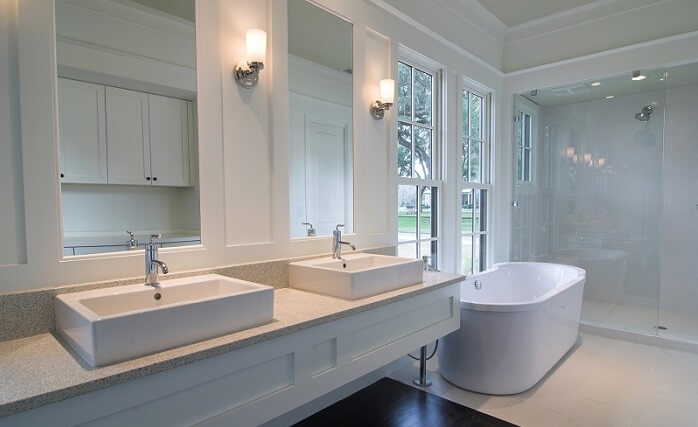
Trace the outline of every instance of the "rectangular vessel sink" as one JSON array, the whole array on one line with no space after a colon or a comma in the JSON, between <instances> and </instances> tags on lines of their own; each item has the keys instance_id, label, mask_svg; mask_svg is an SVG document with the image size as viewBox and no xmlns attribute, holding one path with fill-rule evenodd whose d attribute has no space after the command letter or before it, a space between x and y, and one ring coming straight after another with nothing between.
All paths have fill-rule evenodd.
<instances>
[{"instance_id":1,"label":"rectangular vessel sink","mask_svg":"<svg viewBox=\"0 0 698 427\"><path fill-rule=\"evenodd\" d=\"M423 281L423 260L369 254L353 254L344 256L344 260L325 258L289 263L289 283L290 287L351 300L362 298L420 283Z\"/></svg>"},{"instance_id":2,"label":"rectangular vessel sink","mask_svg":"<svg viewBox=\"0 0 698 427\"><path fill-rule=\"evenodd\" d=\"M113 363L245 329L272 321L274 291L272 287L218 275L207 275L162 281L158 288L142 285L134 285L58 295L55 302L57 329L73 349L78 353L93 367Z\"/></svg>"}]
</instances>

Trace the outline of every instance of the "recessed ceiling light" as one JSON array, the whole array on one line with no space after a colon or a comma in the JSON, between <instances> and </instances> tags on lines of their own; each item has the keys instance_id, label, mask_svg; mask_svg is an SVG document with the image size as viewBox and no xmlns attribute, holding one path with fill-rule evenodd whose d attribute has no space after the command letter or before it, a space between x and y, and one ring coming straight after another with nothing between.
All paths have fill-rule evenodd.
<instances>
[{"instance_id":1,"label":"recessed ceiling light","mask_svg":"<svg viewBox=\"0 0 698 427\"><path fill-rule=\"evenodd\" d=\"M632 75L632 80L637 81L642 80L646 78L646 76L642 74L640 70L636 70L638 71L634 71Z\"/></svg>"},{"instance_id":2,"label":"recessed ceiling light","mask_svg":"<svg viewBox=\"0 0 698 427\"><path fill-rule=\"evenodd\" d=\"M609 95L604 98L611 100L609 99L612 99L616 97L613 95Z\"/></svg>"},{"instance_id":3,"label":"recessed ceiling light","mask_svg":"<svg viewBox=\"0 0 698 427\"><path fill-rule=\"evenodd\" d=\"M600 86L601 84L601 82L593 82L592 81L591 86L597 87L595 86Z\"/></svg>"}]
</instances>

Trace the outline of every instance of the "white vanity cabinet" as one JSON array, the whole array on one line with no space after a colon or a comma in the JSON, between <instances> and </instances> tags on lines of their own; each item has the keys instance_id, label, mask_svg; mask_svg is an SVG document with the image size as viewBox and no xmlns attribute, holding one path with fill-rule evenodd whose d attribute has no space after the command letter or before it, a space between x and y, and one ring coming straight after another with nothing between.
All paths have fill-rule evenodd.
<instances>
[{"instance_id":1,"label":"white vanity cabinet","mask_svg":"<svg viewBox=\"0 0 698 427\"><path fill-rule=\"evenodd\" d=\"M60 148L60 177L62 183L107 183L107 147L105 101L105 86L87 83L74 80L59 78L58 83Z\"/></svg>"},{"instance_id":2,"label":"white vanity cabinet","mask_svg":"<svg viewBox=\"0 0 698 427\"><path fill-rule=\"evenodd\" d=\"M60 173L62 183L81 183L189 187L193 185L191 166L194 146L193 107L190 101L68 79L59 78Z\"/></svg>"}]
</instances>

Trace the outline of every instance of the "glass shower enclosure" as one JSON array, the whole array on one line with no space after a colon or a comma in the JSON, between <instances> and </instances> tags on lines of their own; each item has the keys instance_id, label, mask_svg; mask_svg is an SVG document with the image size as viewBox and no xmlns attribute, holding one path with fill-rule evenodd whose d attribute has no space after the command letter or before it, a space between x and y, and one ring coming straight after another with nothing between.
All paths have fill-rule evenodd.
<instances>
[{"instance_id":1,"label":"glass shower enclosure","mask_svg":"<svg viewBox=\"0 0 698 427\"><path fill-rule=\"evenodd\" d=\"M511 261L538 261L576 265L587 271L581 322L591 325L698 343L698 63L674 67L645 70L517 94L514 100L513 183Z\"/></svg>"}]
</instances>

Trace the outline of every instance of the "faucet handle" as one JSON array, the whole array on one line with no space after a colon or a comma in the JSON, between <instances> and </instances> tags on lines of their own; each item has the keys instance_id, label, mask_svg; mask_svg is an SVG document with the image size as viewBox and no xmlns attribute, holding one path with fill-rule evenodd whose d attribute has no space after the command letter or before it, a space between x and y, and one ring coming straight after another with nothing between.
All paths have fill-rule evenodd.
<instances>
[{"instance_id":1,"label":"faucet handle","mask_svg":"<svg viewBox=\"0 0 698 427\"><path fill-rule=\"evenodd\" d=\"M131 239L135 238L134 237L134 233L132 231L128 230L126 230L126 233L129 234Z\"/></svg>"},{"instance_id":2,"label":"faucet handle","mask_svg":"<svg viewBox=\"0 0 698 427\"><path fill-rule=\"evenodd\" d=\"M150 239L150 245L153 245L154 243L154 239L160 239L162 236L162 234L158 233L156 234L151 234Z\"/></svg>"},{"instance_id":3,"label":"faucet handle","mask_svg":"<svg viewBox=\"0 0 698 427\"><path fill-rule=\"evenodd\" d=\"M344 228L346 226L343 224L337 224L335 230L338 231L339 231L340 228Z\"/></svg>"}]
</instances>

